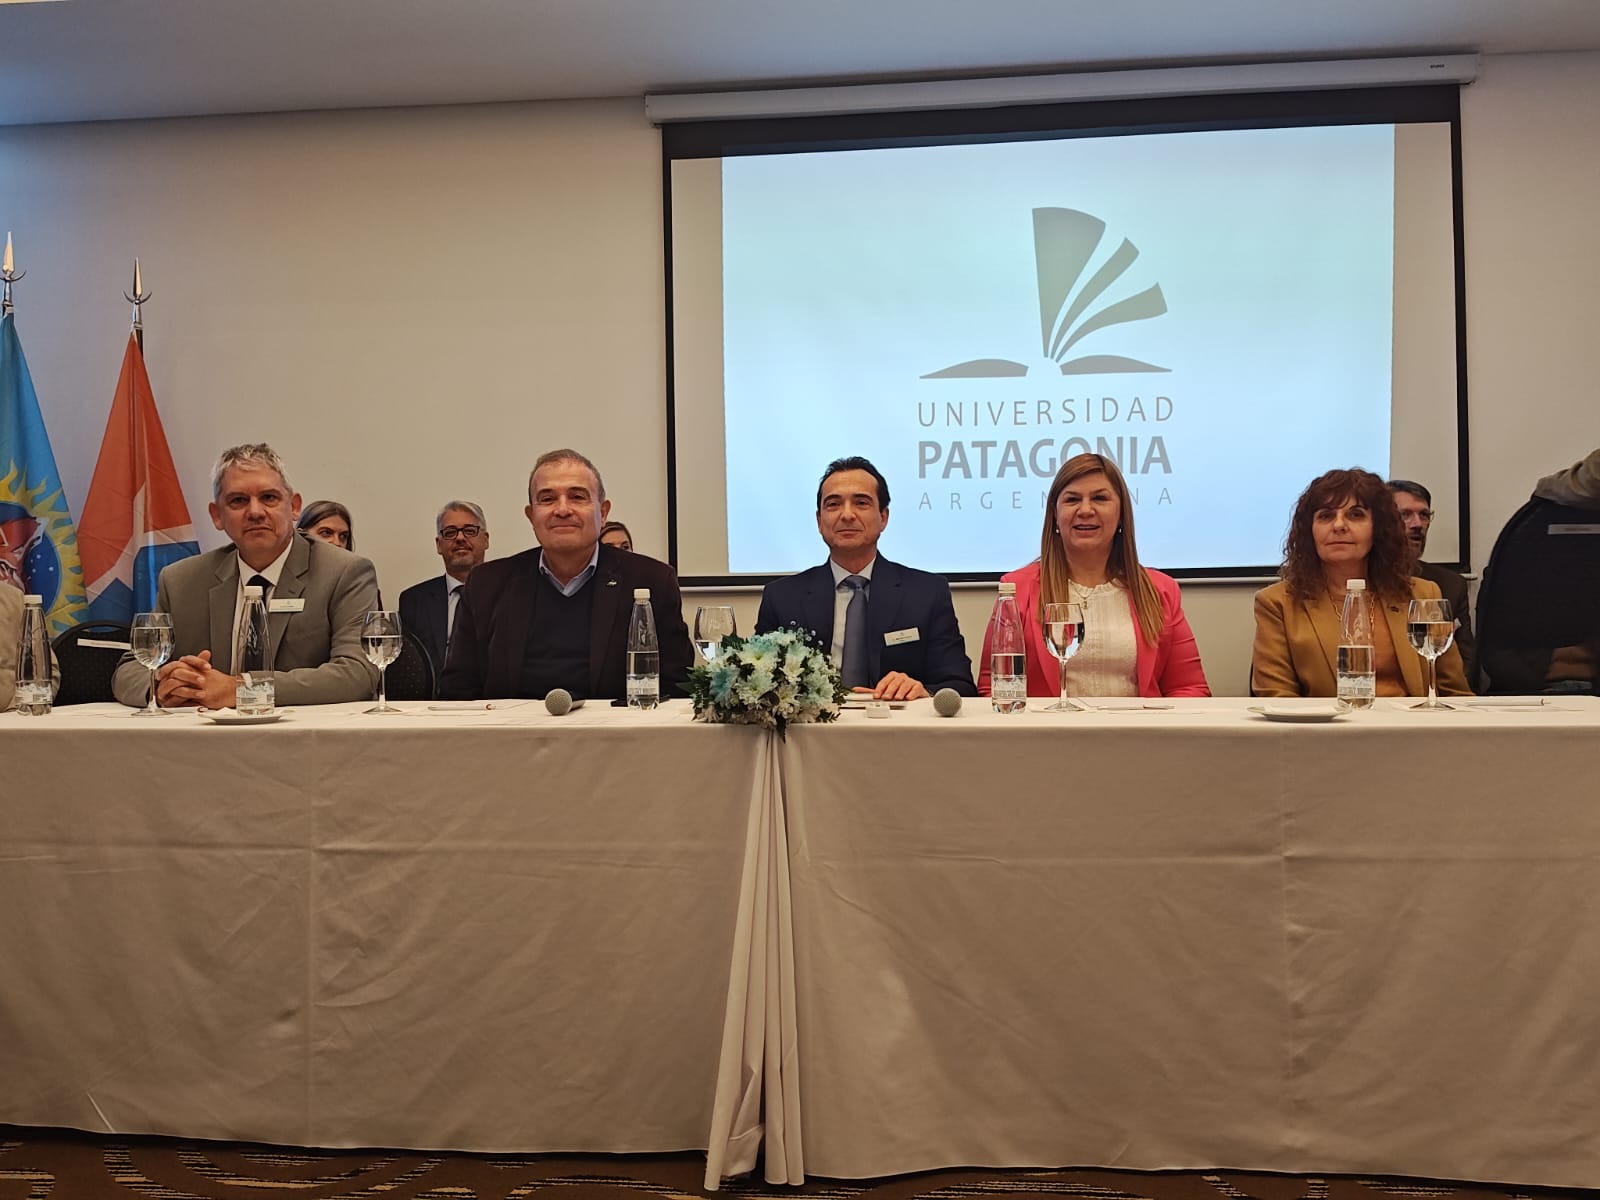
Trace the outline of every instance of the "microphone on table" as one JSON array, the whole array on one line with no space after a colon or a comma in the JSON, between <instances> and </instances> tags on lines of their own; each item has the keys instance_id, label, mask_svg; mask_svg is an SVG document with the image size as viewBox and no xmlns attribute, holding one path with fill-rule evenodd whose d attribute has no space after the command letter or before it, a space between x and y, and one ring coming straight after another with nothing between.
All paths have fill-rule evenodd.
<instances>
[{"instance_id":1,"label":"microphone on table","mask_svg":"<svg viewBox=\"0 0 1600 1200\"><path fill-rule=\"evenodd\" d=\"M582 707L585 701L581 698L575 699L568 690L561 688L554 688L548 692L544 700L545 706L549 713L556 716L564 715L570 711Z\"/></svg>"},{"instance_id":2,"label":"microphone on table","mask_svg":"<svg viewBox=\"0 0 1600 1200\"><path fill-rule=\"evenodd\" d=\"M939 690L933 697L933 705L937 714L942 717L953 717L959 713L962 705L962 695L954 689L946 687Z\"/></svg>"}]
</instances>

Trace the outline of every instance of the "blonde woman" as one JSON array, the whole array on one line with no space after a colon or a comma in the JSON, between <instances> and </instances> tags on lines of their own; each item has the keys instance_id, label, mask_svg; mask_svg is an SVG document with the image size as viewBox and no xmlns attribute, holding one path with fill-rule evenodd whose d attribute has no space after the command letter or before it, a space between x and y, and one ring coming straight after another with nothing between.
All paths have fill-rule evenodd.
<instances>
[{"instance_id":1,"label":"blonde woman","mask_svg":"<svg viewBox=\"0 0 1600 1200\"><path fill-rule=\"evenodd\" d=\"M1065 675L1069 694L1088 696L1210 696L1194 636L1182 609L1180 589L1173 578L1138 564L1132 504L1124 478L1112 459L1088 452L1069 459L1057 472L1048 494L1038 560L1001 578L1016 584L1018 606L1026 627L1028 695L1059 696L1062 684L1056 661L1045 646L1044 605L1062 602L1084 603L1087 630L1081 650L1068 662ZM990 649L986 633L979 683L979 692L988 696Z\"/></svg>"}]
</instances>

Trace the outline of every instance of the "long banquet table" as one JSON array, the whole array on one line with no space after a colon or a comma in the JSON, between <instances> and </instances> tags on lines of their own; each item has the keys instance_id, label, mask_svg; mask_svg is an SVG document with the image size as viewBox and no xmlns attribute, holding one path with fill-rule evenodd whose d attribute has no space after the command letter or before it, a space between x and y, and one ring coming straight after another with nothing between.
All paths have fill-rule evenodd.
<instances>
[{"instance_id":1,"label":"long banquet table","mask_svg":"<svg viewBox=\"0 0 1600 1200\"><path fill-rule=\"evenodd\" d=\"M685 710L639 715L586 707L557 722L539 705L370 717L354 705L296 710L271 727L219 727L190 712L146 720L109 707L63 708L42 719L0 715L4 834L0 869L0 1122L314 1145L635 1152L707 1148L731 985L746 988L746 971L730 971L757 907L741 894L750 836L766 822L770 746L747 730L689 724Z\"/></svg>"},{"instance_id":2,"label":"long banquet table","mask_svg":"<svg viewBox=\"0 0 1600 1200\"><path fill-rule=\"evenodd\" d=\"M1600 700L1579 698L1543 704L1418 713L1396 700L1325 725L1271 724L1245 714L1246 700L1175 701L1172 708L1002 718L982 711L952 722L896 713L897 727L793 730L783 756L796 954L798 1077L806 1173L857 1178L955 1165L1092 1165L1146 1169L1224 1167L1301 1172L1367 1172L1594 1187L1600 1172Z\"/></svg>"},{"instance_id":3,"label":"long banquet table","mask_svg":"<svg viewBox=\"0 0 1600 1200\"><path fill-rule=\"evenodd\" d=\"M1396 702L1325 725L1268 724L1229 699L1002 718L973 701L952 721L917 703L879 722L857 712L778 740L750 728L695 725L681 701L647 715L594 706L554 719L539 704L368 717L356 705L301 710L269 728L218 728L191 714L146 721L97 707L0 718L0 1075L0 1122L306 1144L533 1151L707 1150L709 1183L752 1166L764 1137L766 1178L865 1177L958 1164L1362 1171L1581 1187L1600 1179L1600 1130L1592 1120L1600 1062L1600 700L1414 713Z\"/></svg>"}]
</instances>

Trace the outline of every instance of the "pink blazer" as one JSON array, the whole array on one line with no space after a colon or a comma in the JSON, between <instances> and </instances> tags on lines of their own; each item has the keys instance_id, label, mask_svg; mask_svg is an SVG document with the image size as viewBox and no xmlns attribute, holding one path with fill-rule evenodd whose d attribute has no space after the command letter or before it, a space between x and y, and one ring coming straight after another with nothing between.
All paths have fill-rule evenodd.
<instances>
[{"instance_id":1,"label":"pink blazer","mask_svg":"<svg viewBox=\"0 0 1600 1200\"><path fill-rule=\"evenodd\" d=\"M1210 696L1194 636L1182 610L1179 585L1169 576L1147 568L1147 574L1161 601L1164 621L1157 645L1149 646L1142 636L1136 636L1136 678L1140 696ZM1016 584L1018 604L1026 632L1027 690L1030 696L1059 696L1059 673L1056 661L1045 645L1042 626L1037 616L1041 582L1038 561L1001 577ZM981 695L990 695L990 633L986 629L977 689ZM1129 591L1129 606L1133 611L1133 596ZM1137 615L1134 611L1135 627L1138 631Z\"/></svg>"}]
</instances>

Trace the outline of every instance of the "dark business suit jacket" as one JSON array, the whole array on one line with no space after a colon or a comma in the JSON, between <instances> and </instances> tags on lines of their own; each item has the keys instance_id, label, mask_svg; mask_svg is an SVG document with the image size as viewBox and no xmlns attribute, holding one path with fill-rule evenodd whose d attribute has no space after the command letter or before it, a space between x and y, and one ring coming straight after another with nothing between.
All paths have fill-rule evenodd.
<instances>
[{"instance_id":1,"label":"dark business suit jacket","mask_svg":"<svg viewBox=\"0 0 1600 1200\"><path fill-rule=\"evenodd\" d=\"M891 671L900 671L922 683L930 694L948 686L966 697L977 695L970 664L956 618L949 585L943 577L900 565L879 556L873 565L868 600L870 678L875 682ZM768 584L763 592L755 631L764 632L791 625L811 631L825 653L832 643L836 586L829 563ZM917 639L886 645L886 634L914 629Z\"/></svg>"},{"instance_id":2,"label":"dark business suit jacket","mask_svg":"<svg viewBox=\"0 0 1600 1200\"><path fill-rule=\"evenodd\" d=\"M1468 596L1468 580L1461 574L1447 567L1419 561L1415 566L1415 575L1434 583L1439 587L1443 598L1450 603L1452 614L1457 623L1454 644L1461 654L1466 680L1473 689L1477 687L1477 658L1471 608Z\"/></svg>"},{"instance_id":3,"label":"dark business suit jacket","mask_svg":"<svg viewBox=\"0 0 1600 1200\"><path fill-rule=\"evenodd\" d=\"M428 654L436 676L444 670L448 637L448 605L447 576L442 575L405 589L399 596L399 611L403 629L417 638Z\"/></svg>"},{"instance_id":4,"label":"dark business suit jacket","mask_svg":"<svg viewBox=\"0 0 1600 1200\"><path fill-rule=\"evenodd\" d=\"M481 564L470 576L458 605L455 629L439 690L441 697L451 699L485 699L518 696L538 587L541 583L538 548ZM682 698L693 653L683 615L676 571L666 563L601 544L595 573L584 587L593 591L589 654L589 698L620 698L626 694L626 641L634 588L649 588L660 653L660 686L662 699Z\"/></svg>"}]
</instances>

